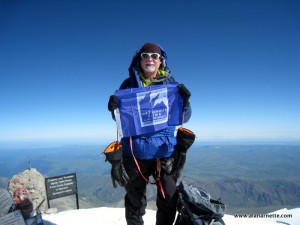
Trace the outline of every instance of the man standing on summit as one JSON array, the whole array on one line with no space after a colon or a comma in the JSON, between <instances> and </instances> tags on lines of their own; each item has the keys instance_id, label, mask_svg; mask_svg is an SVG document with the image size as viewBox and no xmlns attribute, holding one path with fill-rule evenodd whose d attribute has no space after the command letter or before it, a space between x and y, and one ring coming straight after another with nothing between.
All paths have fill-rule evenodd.
<instances>
[{"instance_id":1,"label":"man standing on summit","mask_svg":"<svg viewBox=\"0 0 300 225\"><path fill-rule=\"evenodd\" d=\"M144 225L143 217L147 205L146 194L146 187L149 182L149 177L152 176L156 180L157 190L157 198L156 202L157 208L156 221L156 225L172 225L175 219L178 196L176 183L184 164L186 150L181 149L177 142L178 137L174 136L175 130L175 126L168 126L167 128L153 132L130 137L121 138L122 154L114 155L112 159L107 158L112 165L111 175L114 187L116 187L116 182L126 190L125 201L125 213L127 225ZM119 89L138 88L146 87L152 85L165 85L176 81L171 75L166 63L167 55L165 51L159 46L153 43L146 43L137 51L132 60L129 70L129 77L123 81ZM184 123L188 121L191 115L191 109L189 101L190 93L186 87L182 84L177 85L179 95L182 97L183 105ZM111 95L108 104L108 108L111 112L114 119L115 119L114 111L120 107L120 102L116 95Z\"/></svg>"}]
</instances>

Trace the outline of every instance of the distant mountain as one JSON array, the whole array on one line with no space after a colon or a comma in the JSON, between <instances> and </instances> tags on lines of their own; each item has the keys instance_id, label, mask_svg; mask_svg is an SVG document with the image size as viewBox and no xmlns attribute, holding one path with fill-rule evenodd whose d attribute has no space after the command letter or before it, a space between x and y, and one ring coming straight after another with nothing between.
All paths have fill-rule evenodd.
<instances>
[{"instance_id":1,"label":"distant mountain","mask_svg":"<svg viewBox=\"0 0 300 225\"><path fill-rule=\"evenodd\" d=\"M299 175L300 167L300 145L214 145L202 146L196 143L187 153L187 160L182 179L190 183L201 186L215 198L220 198L227 206L226 213L264 213L284 208L294 208L300 206L300 179ZM27 168L29 159L33 167L46 177L55 176L76 172L77 176L80 204L86 208L104 206L123 207L124 188L113 188L110 176L110 164L106 162L102 152L106 146L102 146L66 146L51 148L5 150L1 148L0 169L0 187L6 188L8 179ZM147 190L148 208L155 209L156 186L149 184ZM53 200L51 204L56 204L57 200ZM69 204L65 204L63 210L67 208ZM75 202L71 197L70 202Z\"/></svg>"},{"instance_id":2,"label":"distant mountain","mask_svg":"<svg viewBox=\"0 0 300 225\"><path fill-rule=\"evenodd\" d=\"M189 183L203 188L215 199L220 199L227 205L226 210L227 214L244 213L265 213L283 208L292 208L300 206L300 185L282 180L279 180L260 183L248 180L243 180L238 178L219 180L218 181L205 184L191 181L188 177L182 178ZM104 201L106 206L123 206L122 203L125 192L122 188L113 189L109 179L106 184L102 183L93 194L93 198L95 199ZM147 196L149 203L149 209L155 209L155 204L156 189L154 186L148 185Z\"/></svg>"},{"instance_id":3,"label":"distant mountain","mask_svg":"<svg viewBox=\"0 0 300 225\"><path fill-rule=\"evenodd\" d=\"M282 179L259 182L236 178L231 179L226 179L217 181L202 185L203 189L209 190L210 194L215 198L220 198L228 205L227 210L228 213L244 212L245 213L250 211L254 213L266 213L280 208L289 206L290 207L300 206L300 185Z\"/></svg>"}]
</instances>

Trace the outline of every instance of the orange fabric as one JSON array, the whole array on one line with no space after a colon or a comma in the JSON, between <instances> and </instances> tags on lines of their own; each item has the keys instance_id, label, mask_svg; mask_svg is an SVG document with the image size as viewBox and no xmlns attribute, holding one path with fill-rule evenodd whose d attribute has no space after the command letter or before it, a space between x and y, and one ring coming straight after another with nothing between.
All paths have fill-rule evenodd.
<instances>
[{"instance_id":1,"label":"orange fabric","mask_svg":"<svg viewBox=\"0 0 300 225\"><path fill-rule=\"evenodd\" d=\"M110 153L115 152L121 149L122 147L122 146L119 141L115 141L113 142L107 146L105 150L104 149L104 153Z\"/></svg>"},{"instance_id":2,"label":"orange fabric","mask_svg":"<svg viewBox=\"0 0 300 225\"><path fill-rule=\"evenodd\" d=\"M193 134L193 132L191 130L181 127L179 128L178 129L185 133Z\"/></svg>"}]
</instances>

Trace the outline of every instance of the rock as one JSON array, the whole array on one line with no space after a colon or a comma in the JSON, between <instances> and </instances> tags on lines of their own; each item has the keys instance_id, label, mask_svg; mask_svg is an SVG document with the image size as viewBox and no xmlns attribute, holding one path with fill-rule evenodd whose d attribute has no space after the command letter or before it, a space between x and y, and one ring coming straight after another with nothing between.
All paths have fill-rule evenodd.
<instances>
[{"instance_id":1,"label":"rock","mask_svg":"<svg viewBox=\"0 0 300 225\"><path fill-rule=\"evenodd\" d=\"M45 180L44 176L35 169L31 168L24 171L12 177L8 184L8 190L13 198L15 202L20 209L25 219L29 216L32 211L38 209L44 212L47 208L47 198L45 186Z\"/></svg>"}]
</instances>

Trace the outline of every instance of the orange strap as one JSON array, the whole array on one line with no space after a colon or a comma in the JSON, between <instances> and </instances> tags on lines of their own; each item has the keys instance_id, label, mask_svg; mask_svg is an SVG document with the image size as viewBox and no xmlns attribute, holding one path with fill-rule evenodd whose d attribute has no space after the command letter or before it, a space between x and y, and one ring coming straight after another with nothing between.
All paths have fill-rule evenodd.
<instances>
[{"instance_id":1,"label":"orange strap","mask_svg":"<svg viewBox=\"0 0 300 225\"><path fill-rule=\"evenodd\" d=\"M165 194L160 178L161 166L161 162L159 158L158 157L156 161L157 163L157 172L156 181L159 187L161 193L164 199L165 199Z\"/></svg>"},{"instance_id":2,"label":"orange strap","mask_svg":"<svg viewBox=\"0 0 300 225\"><path fill-rule=\"evenodd\" d=\"M155 182L150 182L143 174L141 170L137 160L134 155L133 151L132 142L132 138L130 135L130 147L132 155L136 165L139 172L143 178L143 179L147 181L147 183L155 184Z\"/></svg>"},{"instance_id":3,"label":"orange strap","mask_svg":"<svg viewBox=\"0 0 300 225\"><path fill-rule=\"evenodd\" d=\"M161 183L160 177L161 167L160 160L161 159L157 158L156 163L156 170L157 174L156 177L156 182L152 182L145 177L142 172L138 163L137 159L135 157L133 151L132 138L130 135L130 147L132 155L138 170L143 179L148 183L152 184L156 184L157 183L159 187L161 193L164 199L165 197L165 195L164 190Z\"/></svg>"}]
</instances>

